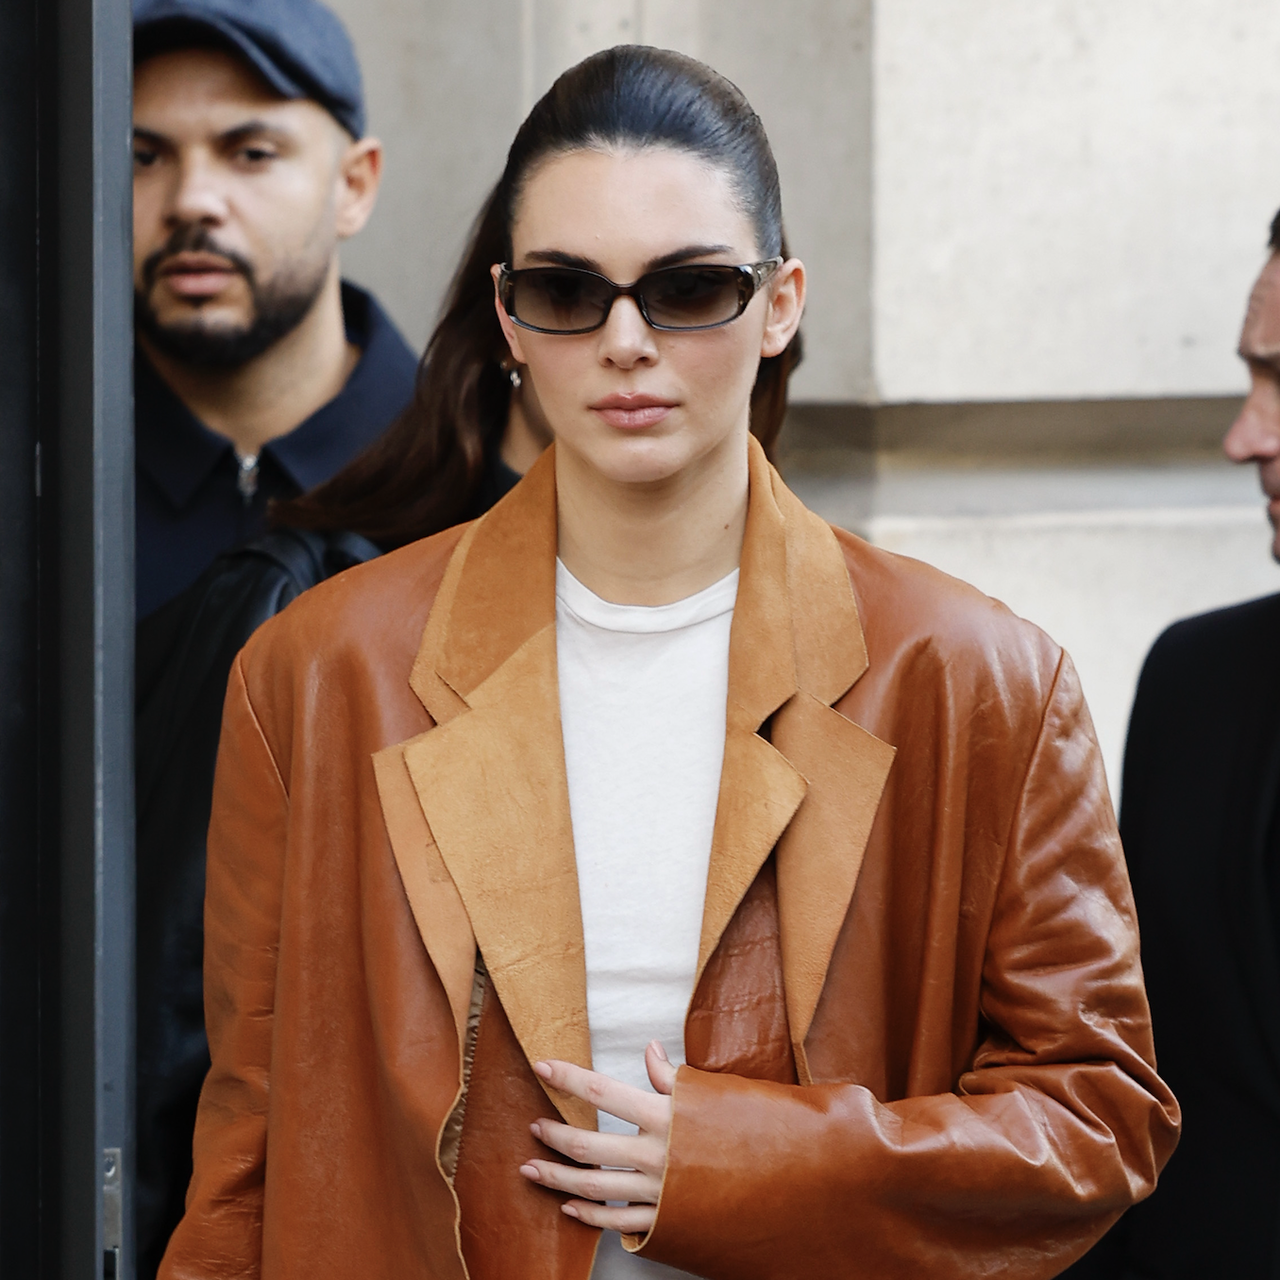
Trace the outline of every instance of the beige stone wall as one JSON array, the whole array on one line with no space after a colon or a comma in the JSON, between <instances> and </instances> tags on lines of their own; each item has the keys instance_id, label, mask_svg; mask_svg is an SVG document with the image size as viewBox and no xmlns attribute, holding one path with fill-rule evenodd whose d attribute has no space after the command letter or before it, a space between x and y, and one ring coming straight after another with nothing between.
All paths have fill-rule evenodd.
<instances>
[{"instance_id":1,"label":"beige stone wall","mask_svg":"<svg viewBox=\"0 0 1280 1280\"><path fill-rule=\"evenodd\" d=\"M874 150L876 390L887 402L1212 395L1244 388L1243 370L1233 354L1247 287L1260 266L1268 224L1280 201L1280 6L1265 0L1077 0L1063 3L992 0L963 5L944 0L885 0L876 5Z\"/></svg>"}]
</instances>

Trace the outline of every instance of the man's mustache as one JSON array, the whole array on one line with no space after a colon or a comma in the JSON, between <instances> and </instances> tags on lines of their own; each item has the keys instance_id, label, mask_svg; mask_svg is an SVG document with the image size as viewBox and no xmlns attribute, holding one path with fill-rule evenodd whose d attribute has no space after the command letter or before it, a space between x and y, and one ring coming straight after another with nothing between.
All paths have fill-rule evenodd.
<instances>
[{"instance_id":1,"label":"man's mustache","mask_svg":"<svg viewBox=\"0 0 1280 1280\"><path fill-rule=\"evenodd\" d=\"M234 271L244 276L251 289L255 284L255 275L252 263L237 252L219 244L206 227L188 224L175 228L164 245L145 259L142 266L142 275L145 288L149 292L154 285L162 264L168 259L182 252L196 252L207 253L226 260Z\"/></svg>"}]
</instances>

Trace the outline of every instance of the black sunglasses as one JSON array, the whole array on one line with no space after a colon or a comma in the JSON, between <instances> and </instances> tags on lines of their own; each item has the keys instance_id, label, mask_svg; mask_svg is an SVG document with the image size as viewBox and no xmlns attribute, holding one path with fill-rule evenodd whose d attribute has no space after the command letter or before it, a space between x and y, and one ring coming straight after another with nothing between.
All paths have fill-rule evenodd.
<instances>
[{"instance_id":1,"label":"black sunglasses","mask_svg":"<svg viewBox=\"0 0 1280 1280\"><path fill-rule=\"evenodd\" d=\"M602 275L582 268L555 266L513 270L505 263L500 268L498 285L500 302L514 323L536 332L564 335L589 333L605 325L614 302L620 296L632 297L648 326L663 331L705 330L728 324L740 316L759 289L782 264L782 257L747 265L697 264L671 267L649 272L630 285L619 285Z\"/></svg>"}]
</instances>

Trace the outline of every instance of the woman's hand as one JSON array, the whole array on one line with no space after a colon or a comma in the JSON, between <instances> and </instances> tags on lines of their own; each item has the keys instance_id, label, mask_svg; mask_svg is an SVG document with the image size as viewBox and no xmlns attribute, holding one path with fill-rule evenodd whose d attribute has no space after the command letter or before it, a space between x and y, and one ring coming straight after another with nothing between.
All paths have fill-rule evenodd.
<instances>
[{"instance_id":1,"label":"woman's hand","mask_svg":"<svg viewBox=\"0 0 1280 1280\"><path fill-rule=\"evenodd\" d=\"M541 1119L530 1126L535 1138L578 1163L596 1167L579 1168L553 1161L531 1160L520 1166L520 1172L531 1181L574 1197L561 1206L563 1212L589 1225L627 1233L644 1233L652 1227L663 1180L676 1070L657 1040L646 1047L646 1066L655 1094L563 1061L539 1062L533 1068L547 1083L639 1128L637 1135L615 1135L579 1129L554 1120ZM609 1206L604 1201L630 1202L623 1207Z\"/></svg>"}]
</instances>

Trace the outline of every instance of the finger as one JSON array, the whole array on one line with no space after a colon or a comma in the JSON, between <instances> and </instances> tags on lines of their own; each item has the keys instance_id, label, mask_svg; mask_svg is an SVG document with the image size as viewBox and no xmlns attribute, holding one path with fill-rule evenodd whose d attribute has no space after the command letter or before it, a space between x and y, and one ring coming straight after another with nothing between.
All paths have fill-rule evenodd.
<instances>
[{"instance_id":1,"label":"finger","mask_svg":"<svg viewBox=\"0 0 1280 1280\"><path fill-rule=\"evenodd\" d=\"M531 1126L532 1134L541 1142L580 1164L609 1166L655 1173L665 1164L665 1140L656 1136L611 1134L581 1129L548 1119L541 1119Z\"/></svg>"},{"instance_id":2,"label":"finger","mask_svg":"<svg viewBox=\"0 0 1280 1280\"><path fill-rule=\"evenodd\" d=\"M530 1160L520 1166L520 1173L529 1180L549 1189L591 1201L634 1201L642 1204L655 1203L661 1188L660 1181L650 1176L630 1170L607 1170L595 1168L582 1169L552 1161Z\"/></svg>"},{"instance_id":3,"label":"finger","mask_svg":"<svg viewBox=\"0 0 1280 1280\"><path fill-rule=\"evenodd\" d=\"M559 1060L535 1062L534 1071L550 1085L618 1118L643 1128L663 1124L668 1113L668 1104L654 1105L659 1099L647 1091L618 1081L608 1076Z\"/></svg>"},{"instance_id":4,"label":"finger","mask_svg":"<svg viewBox=\"0 0 1280 1280\"><path fill-rule=\"evenodd\" d=\"M645 1234L651 1229L656 1217L656 1209L654 1205L609 1206L581 1200L571 1200L561 1206L562 1212L591 1226L618 1231L624 1233Z\"/></svg>"},{"instance_id":5,"label":"finger","mask_svg":"<svg viewBox=\"0 0 1280 1280\"><path fill-rule=\"evenodd\" d=\"M656 1093L668 1096L672 1094L678 1069L671 1063L661 1042L654 1040L646 1047L645 1060L649 1079Z\"/></svg>"}]
</instances>

